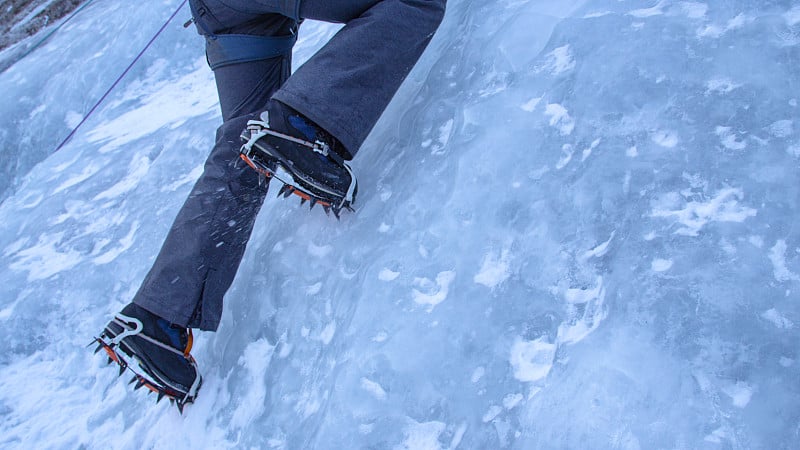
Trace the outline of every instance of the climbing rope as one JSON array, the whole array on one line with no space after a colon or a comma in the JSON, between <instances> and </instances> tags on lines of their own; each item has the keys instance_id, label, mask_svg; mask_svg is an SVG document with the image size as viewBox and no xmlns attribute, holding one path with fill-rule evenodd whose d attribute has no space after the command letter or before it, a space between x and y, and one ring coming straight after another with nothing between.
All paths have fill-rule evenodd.
<instances>
[{"instance_id":1,"label":"climbing rope","mask_svg":"<svg viewBox=\"0 0 800 450\"><path fill-rule=\"evenodd\" d=\"M75 135L78 130L92 115L97 109L117 86L133 67L141 58L155 41L172 21L187 2L189 0L183 0L177 8L167 20L131 62L124 71L123 71L83 118L72 130L69 134L57 147L53 153L58 151Z\"/></svg>"}]
</instances>

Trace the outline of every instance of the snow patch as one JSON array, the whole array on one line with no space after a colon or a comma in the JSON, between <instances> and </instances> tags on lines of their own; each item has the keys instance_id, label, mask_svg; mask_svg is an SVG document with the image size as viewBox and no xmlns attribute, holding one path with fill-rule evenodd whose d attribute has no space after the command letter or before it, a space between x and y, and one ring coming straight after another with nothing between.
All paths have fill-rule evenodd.
<instances>
[{"instance_id":1,"label":"snow patch","mask_svg":"<svg viewBox=\"0 0 800 450\"><path fill-rule=\"evenodd\" d=\"M730 397L734 406L741 408L746 407L749 403L755 390L751 386L743 382L737 382L737 383L728 385L722 388L722 391Z\"/></svg>"},{"instance_id":2,"label":"snow patch","mask_svg":"<svg viewBox=\"0 0 800 450\"><path fill-rule=\"evenodd\" d=\"M740 14L726 22L725 26L716 25L716 24L707 25L697 31L697 36L701 38L709 38L716 39L721 37L727 33L742 28L747 24L752 22L755 19L745 16L744 14Z\"/></svg>"},{"instance_id":3,"label":"snow patch","mask_svg":"<svg viewBox=\"0 0 800 450\"><path fill-rule=\"evenodd\" d=\"M320 332L319 339L325 346L329 345L333 338L337 329L335 321L333 321L326 325L324 329Z\"/></svg>"},{"instance_id":4,"label":"snow patch","mask_svg":"<svg viewBox=\"0 0 800 450\"><path fill-rule=\"evenodd\" d=\"M128 234L118 241L119 245L113 249L93 259L93 263L96 265L100 265L107 264L115 260L119 256L130 248L133 244L136 233L138 230L140 225L139 221L134 221L131 225Z\"/></svg>"},{"instance_id":5,"label":"snow patch","mask_svg":"<svg viewBox=\"0 0 800 450\"><path fill-rule=\"evenodd\" d=\"M720 138L722 144L726 149L733 150L742 150L747 147L747 143L743 141L737 140L737 136L730 127L717 126L715 130L716 135Z\"/></svg>"},{"instance_id":6,"label":"snow patch","mask_svg":"<svg viewBox=\"0 0 800 450\"><path fill-rule=\"evenodd\" d=\"M361 387L371 395L378 400L385 400L387 396L385 391L380 384L369 379L365 377L360 379Z\"/></svg>"},{"instance_id":7,"label":"snow patch","mask_svg":"<svg viewBox=\"0 0 800 450\"><path fill-rule=\"evenodd\" d=\"M94 201L117 198L134 189L139 184L149 171L151 165L151 161L145 154L140 154L132 159L128 168L128 172L124 178L108 189L98 194L94 197Z\"/></svg>"},{"instance_id":8,"label":"snow patch","mask_svg":"<svg viewBox=\"0 0 800 450\"><path fill-rule=\"evenodd\" d=\"M100 166L93 163L91 163L84 167L80 174L73 176L66 180L53 190L53 194L56 194L89 179L92 176L100 171Z\"/></svg>"},{"instance_id":9,"label":"snow patch","mask_svg":"<svg viewBox=\"0 0 800 450\"><path fill-rule=\"evenodd\" d=\"M67 111L65 114L64 121L68 128L73 129L77 127L83 119L83 115L75 111Z\"/></svg>"},{"instance_id":10,"label":"snow patch","mask_svg":"<svg viewBox=\"0 0 800 450\"><path fill-rule=\"evenodd\" d=\"M791 145L787 148L787 153L791 156L795 157L796 158L800 158L800 143L795 144Z\"/></svg>"},{"instance_id":11,"label":"snow patch","mask_svg":"<svg viewBox=\"0 0 800 450\"><path fill-rule=\"evenodd\" d=\"M563 169L571 160L574 154L574 147L569 144L564 144L561 149L562 155L560 159L557 162L555 166L557 170Z\"/></svg>"},{"instance_id":12,"label":"snow patch","mask_svg":"<svg viewBox=\"0 0 800 450\"><path fill-rule=\"evenodd\" d=\"M444 154L447 145L453 132L454 126L454 120L449 118L444 124L439 127L438 131L438 135L436 143L432 146L431 153L433 155L440 155Z\"/></svg>"},{"instance_id":13,"label":"snow patch","mask_svg":"<svg viewBox=\"0 0 800 450\"><path fill-rule=\"evenodd\" d=\"M9 266L12 270L28 272L27 281L44 280L59 273L73 268L83 261L84 255L63 244L64 233L56 233L51 235L45 234L40 235L37 244L14 253L15 259Z\"/></svg>"},{"instance_id":14,"label":"snow patch","mask_svg":"<svg viewBox=\"0 0 800 450\"><path fill-rule=\"evenodd\" d=\"M606 293L603 278L599 275L596 280L596 285L592 288L575 288L567 289L563 294L566 305L567 319L559 327L556 341L560 344L570 345L581 341L598 328L600 324L607 316L607 312L604 302Z\"/></svg>"},{"instance_id":15,"label":"snow patch","mask_svg":"<svg viewBox=\"0 0 800 450\"><path fill-rule=\"evenodd\" d=\"M679 197L675 194L664 196L654 208L651 214L652 217L674 219L680 226L675 232L675 234L687 236L698 236L700 231L708 224L714 222L743 222L748 218L756 216L757 210L739 205L744 193L740 189L732 188L727 188L718 192L714 197L707 201L689 201L680 209L670 209L668 204L673 202L674 197Z\"/></svg>"},{"instance_id":16,"label":"snow patch","mask_svg":"<svg viewBox=\"0 0 800 450\"><path fill-rule=\"evenodd\" d=\"M720 427L715 430L704 437L704 441L713 443L717 444L721 444L724 440L728 440L730 435L729 431L724 427Z\"/></svg>"},{"instance_id":17,"label":"snow patch","mask_svg":"<svg viewBox=\"0 0 800 450\"><path fill-rule=\"evenodd\" d=\"M383 268L378 275L379 280L387 282L394 281L400 274L400 272L396 272L391 270L387 268Z\"/></svg>"},{"instance_id":18,"label":"snow patch","mask_svg":"<svg viewBox=\"0 0 800 450\"><path fill-rule=\"evenodd\" d=\"M434 307L446 299L448 295L450 286L456 277L456 272L452 271L443 271L438 274L435 283L427 278L415 278L414 283L418 288L413 289L413 299L415 303L428 306L428 312L432 311Z\"/></svg>"},{"instance_id":19,"label":"snow patch","mask_svg":"<svg viewBox=\"0 0 800 450\"><path fill-rule=\"evenodd\" d=\"M679 5L680 8L687 18L692 19L700 19L704 18L708 10L708 5L703 3L695 2L680 2Z\"/></svg>"},{"instance_id":20,"label":"snow patch","mask_svg":"<svg viewBox=\"0 0 800 450\"><path fill-rule=\"evenodd\" d=\"M330 254L333 250L333 247L330 245L317 245L311 242L309 242L307 249L309 254L315 257L320 258L324 258Z\"/></svg>"},{"instance_id":21,"label":"snow patch","mask_svg":"<svg viewBox=\"0 0 800 450\"><path fill-rule=\"evenodd\" d=\"M789 329L793 328L793 323L788 319L782 315L774 308L772 308L762 313L761 317L775 325L777 328L784 329Z\"/></svg>"},{"instance_id":22,"label":"snow patch","mask_svg":"<svg viewBox=\"0 0 800 450\"><path fill-rule=\"evenodd\" d=\"M504 397L503 401L503 405L506 410L510 410L514 408L524 399L523 395L519 393L509 394Z\"/></svg>"},{"instance_id":23,"label":"snow patch","mask_svg":"<svg viewBox=\"0 0 800 450\"><path fill-rule=\"evenodd\" d=\"M240 404L235 410L230 424L235 428L242 428L251 423L262 414L267 394L267 387L266 378L271 359L276 348L263 338L247 345L237 363L247 371L247 381L244 385L248 393L239 397Z\"/></svg>"},{"instance_id":24,"label":"snow patch","mask_svg":"<svg viewBox=\"0 0 800 450\"><path fill-rule=\"evenodd\" d=\"M87 139L92 143L104 142L101 153L112 151L124 145L154 133L165 126L174 129L193 117L215 112L218 103L212 73L208 70L204 59L197 64L195 70L175 80L166 79L158 82L150 92L143 96L141 91L131 90L121 102L131 101L141 105L99 125L87 133Z\"/></svg>"},{"instance_id":25,"label":"snow patch","mask_svg":"<svg viewBox=\"0 0 800 450\"><path fill-rule=\"evenodd\" d=\"M598 12L589 13L583 16L584 20L585 19L597 18L607 16L611 14L614 14L610 11L596 11Z\"/></svg>"},{"instance_id":26,"label":"snow patch","mask_svg":"<svg viewBox=\"0 0 800 450\"><path fill-rule=\"evenodd\" d=\"M794 133L793 126L793 120L780 120L772 123L768 128L768 132L773 136L779 138L785 138L790 136Z\"/></svg>"},{"instance_id":27,"label":"snow patch","mask_svg":"<svg viewBox=\"0 0 800 450\"><path fill-rule=\"evenodd\" d=\"M706 95L715 94L726 94L731 92L736 89L740 88L742 85L734 82L728 78L716 78L709 80L706 84Z\"/></svg>"},{"instance_id":28,"label":"snow patch","mask_svg":"<svg viewBox=\"0 0 800 450\"><path fill-rule=\"evenodd\" d=\"M524 104L520 106L521 109L527 112L533 112L538 104L542 101L542 97L536 97L538 98L533 98Z\"/></svg>"},{"instance_id":29,"label":"snow patch","mask_svg":"<svg viewBox=\"0 0 800 450\"><path fill-rule=\"evenodd\" d=\"M646 18L664 14L663 9L666 3L664 0L658 2L654 7L634 10L629 12L628 15L638 18Z\"/></svg>"},{"instance_id":30,"label":"snow patch","mask_svg":"<svg viewBox=\"0 0 800 450\"><path fill-rule=\"evenodd\" d=\"M608 251L610 243L613 241L616 231L612 232L608 240L585 252L579 257L579 261L584 262L591 258L600 258L606 255Z\"/></svg>"},{"instance_id":31,"label":"snow patch","mask_svg":"<svg viewBox=\"0 0 800 450\"><path fill-rule=\"evenodd\" d=\"M575 122L570 116L566 108L559 104L548 104L545 109L545 114L550 117L549 124L551 126L558 129L561 135L564 136L570 135L573 131L575 126Z\"/></svg>"},{"instance_id":32,"label":"snow patch","mask_svg":"<svg viewBox=\"0 0 800 450\"><path fill-rule=\"evenodd\" d=\"M408 419L408 424L405 429L405 439L402 444L394 447L395 450L439 450L442 448L438 438L446 428L446 424L436 421L427 422L423 423L417 422L412 419Z\"/></svg>"},{"instance_id":33,"label":"snow patch","mask_svg":"<svg viewBox=\"0 0 800 450\"><path fill-rule=\"evenodd\" d=\"M653 132L650 137L652 142L662 147L668 148L672 148L676 147L679 142L679 138L677 134L673 131L667 130L658 130Z\"/></svg>"},{"instance_id":34,"label":"snow patch","mask_svg":"<svg viewBox=\"0 0 800 450\"><path fill-rule=\"evenodd\" d=\"M775 245L770 249L769 258L772 261L774 278L779 282L800 281L800 276L790 271L786 264L786 257L787 245L784 240L778 240Z\"/></svg>"},{"instance_id":35,"label":"snow patch","mask_svg":"<svg viewBox=\"0 0 800 450\"><path fill-rule=\"evenodd\" d=\"M162 187L160 192L173 192L185 185L190 184L194 184L197 180L202 174L204 170L204 165L202 164L197 166L185 175L177 179L173 182L169 184Z\"/></svg>"},{"instance_id":36,"label":"snow patch","mask_svg":"<svg viewBox=\"0 0 800 450\"><path fill-rule=\"evenodd\" d=\"M669 270L673 265L673 261L665 259L656 259L651 262L651 269L655 272L664 272Z\"/></svg>"},{"instance_id":37,"label":"snow patch","mask_svg":"<svg viewBox=\"0 0 800 450\"><path fill-rule=\"evenodd\" d=\"M584 149L583 152L581 162L584 162L600 144L602 140L603 139L599 138L593 141L588 148Z\"/></svg>"},{"instance_id":38,"label":"snow patch","mask_svg":"<svg viewBox=\"0 0 800 450\"><path fill-rule=\"evenodd\" d=\"M509 278L510 274L510 250L506 248L499 252L493 251L485 255L479 272L474 277L474 282L485 286L492 289L501 284Z\"/></svg>"},{"instance_id":39,"label":"snow patch","mask_svg":"<svg viewBox=\"0 0 800 450\"><path fill-rule=\"evenodd\" d=\"M560 75L574 69L576 65L574 58L569 45L565 45L555 49L546 55L544 64L539 69L539 71L547 71L554 75Z\"/></svg>"},{"instance_id":40,"label":"snow patch","mask_svg":"<svg viewBox=\"0 0 800 450\"><path fill-rule=\"evenodd\" d=\"M788 26L792 27L800 23L800 5L796 5L783 15L783 16Z\"/></svg>"},{"instance_id":41,"label":"snow patch","mask_svg":"<svg viewBox=\"0 0 800 450\"><path fill-rule=\"evenodd\" d=\"M485 423L491 422L499 416L503 412L503 408L497 405L491 405L487 412L483 415L482 420Z\"/></svg>"},{"instance_id":42,"label":"snow patch","mask_svg":"<svg viewBox=\"0 0 800 450\"><path fill-rule=\"evenodd\" d=\"M323 282L318 282L312 285L311 285L306 288L306 295L311 296L317 295L321 290L323 286Z\"/></svg>"},{"instance_id":43,"label":"snow patch","mask_svg":"<svg viewBox=\"0 0 800 450\"><path fill-rule=\"evenodd\" d=\"M523 382L534 382L545 378L548 374L552 367L557 347L556 345L546 341L545 337L540 338L532 341L524 341L518 338L512 346L509 361L512 367L516 379Z\"/></svg>"}]
</instances>

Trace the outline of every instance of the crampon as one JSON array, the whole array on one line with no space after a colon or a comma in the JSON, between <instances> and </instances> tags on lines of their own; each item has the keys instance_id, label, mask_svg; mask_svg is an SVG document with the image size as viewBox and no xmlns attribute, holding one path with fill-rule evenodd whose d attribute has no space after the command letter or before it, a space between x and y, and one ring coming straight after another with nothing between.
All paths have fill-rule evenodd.
<instances>
[{"instance_id":1,"label":"crampon","mask_svg":"<svg viewBox=\"0 0 800 450\"><path fill-rule=\"evenodd\" d=\"M326 214L331 213L338 219L342 210L354 211L352 207L357 193L357 181L348 164L331 150L327 144L321 141L310 142L293 136L277 132L269 128L268 114L263 113L260 120L251 120L241 136L245 143L240 150L240 158L249 166L268 180L274 178L283 184L277 196L286 198L295 195L299 197L301 204L309 203L312 210L316 205L322 206ZM339 171L344 176L339 178L299 171L297 162L291 159L290 152L298 153L296 149L302 149L300 154L307 158L314 157L327 162L329 166ZM314 152L308 155L301 152Z\"/></svg>"},{"instance_id":2,"label":"crampon","mask_svg":"<svg viewBox=\"0 0 800 450\"><path fill-rule=\"evenodd\" d=\"M104 350L108 358L108 364L117 363L120 377L128 370L133 374L128 384L134 384L134 391L144 387L157 396L157 403L166 397L182 414L186 404L193 403L202 384L202 378L197 371L196 361L189 353L192 346L191 329L188 330L188 344L183 352L142 333L143 327L141 321L118 313L113 321L108 325L100 337L96 337L92 345L96 344L95 353ZM168 376L160 370L144 349L148 345L154 345L183 359L184 363L192 377L186 378L183 383Z\"/></svg>"}]
</instances>

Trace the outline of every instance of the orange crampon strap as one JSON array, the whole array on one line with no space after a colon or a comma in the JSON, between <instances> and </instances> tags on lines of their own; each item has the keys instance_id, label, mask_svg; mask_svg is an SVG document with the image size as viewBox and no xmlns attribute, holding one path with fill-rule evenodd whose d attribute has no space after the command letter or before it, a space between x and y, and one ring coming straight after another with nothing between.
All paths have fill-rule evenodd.
<instances>
[{"instance_id":1,"label":"orange crampon strap","mask_svg":"<svg viewBox=\"0 0 800 450\"><path fill-rule=\"evenodd\" d=\"M184 356L188 359L190 357L190 353L193 345L193 336L192 329L188 327L188 336L187 345L183 352Z\"/></svg>"}]
</instances>

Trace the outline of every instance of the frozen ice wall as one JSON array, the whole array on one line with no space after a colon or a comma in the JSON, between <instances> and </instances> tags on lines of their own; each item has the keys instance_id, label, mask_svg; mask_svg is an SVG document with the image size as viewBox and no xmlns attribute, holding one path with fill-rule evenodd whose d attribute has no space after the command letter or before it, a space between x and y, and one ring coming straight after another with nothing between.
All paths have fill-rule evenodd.
<instances>
[{"instance_id":1,"label":"frozen ice wall","mask_svg":"<svg viewBox=\"0 0 800 450\"><path fill-rule=\"evenodd\" d=\"M20 179L0 207L0 446L14 448L371 448L376 449L517 448L795 448L800 442L800 232L796 224L800 159L800 7L789 1L451 1L440 32L354 162L361 190L357 211L338 223L293 202L268 198L231 292L219 332L199 335L195 353L206 381L197 402L183 414L129 388L84 347L136 290L210 148L218 118L212 76L204 64L200 39L175 24L72 142L53 156L48 153L177 5L170 1L132 10L115 1L96 3L44 47L0 76L0 84L18 103L2 105L3 158L19 161L12 174ZM306 22L295 55L302 62L335 31L335 27Z\"/></svg>"}]
</instances>

